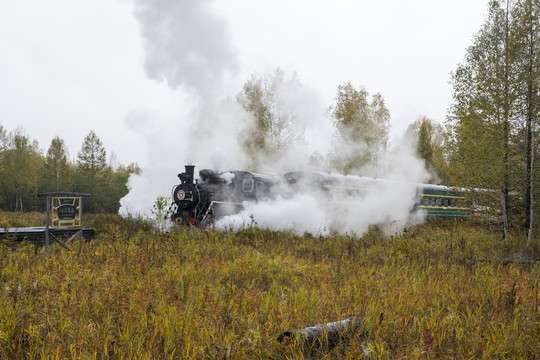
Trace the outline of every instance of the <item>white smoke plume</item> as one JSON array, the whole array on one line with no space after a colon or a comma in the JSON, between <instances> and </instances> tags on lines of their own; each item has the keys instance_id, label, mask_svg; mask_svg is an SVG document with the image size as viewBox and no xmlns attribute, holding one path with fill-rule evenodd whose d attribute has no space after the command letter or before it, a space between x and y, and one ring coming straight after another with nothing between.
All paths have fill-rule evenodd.
<instances>
[{"instance_id":1,"label":"white smoke plume","mask_svg":"<svg viewBox=\"0 0 540 360\"><path fill-rule=\"evenodd\" d=\"M156 0L152 1L134 0L134 14L139 24L145 55L144 67L148 76L156 81L165 82L172 89L178 89L179 101L185 108L166 111L136 110L127 115L126 124L129 129L137 133L146 144L148 151L147 165L142 166L142 174L131 176L128 185L131 192L121 200L121 213L147 213L158 196L168 195L167 190L174 184L177 173L182 171L184 164L190 163L218 168L222 166L236 167L242 165L243 159L235 140L239 112L237 103L225 99L227 79L236 74L239 66L237 51L232 44L231 34L226 20L216 14L210 0Z\"/></svg>"},{"instance_id":2,"label":"white smoke plume","mask_svg":"<svg viewBox=\"0 0 540 360\"><path fill-rule=\"evenodd\" d=\"M211 0L134 0L134 14L139 24L145 55L144 67L149 78L166 84L178 92L180 105L175 109L158 110L140 109L132 111L126 118L126 125L146 143L148 150L147 164L142 167L142 174L132 176L129 181L130 192L122 201L121 214L147 213L158 196L169 195L169 190L179 182L175 175L188 163L196 165L198 170L205 168L224 171L242 170L247 158L237 141L239 132L252 120L234 98L239 89L237 75L241 69L238 50L233 46L233 38L226 20L218 15ZM412 147L400 144L374 169L370 169L369 174L401 181L351 199L337 199L343 202L336 212L314 191L257 203L246 204L242 213L221 219L215 226L225 229L238 229L256 222L258 226L279 230L286 229L301 233L325 234L335 231L361 235L372 225L392 223L400 226L407 220L414 201L416 186L412 183L424 181L425 173L423 163L415 158ZM283 109L293 114L300 141L295 142L276 162L261 158L258 170L279 174L289 171L307 170L317 165L321 171L330 169L324 159L331 146L332 124L325 114L328 104L324 104L316 93L304 86L288 87L278 88L276 97ZM313 154L318 154L314 163L309 164ZM231 177L224 172L225 179Z\"/></svg>"},{"instance_id":3,"label":"white smoke plume","mask_svg":"<svg viewBox=\"0 0 540 360\"><path fill-rule=\"evenodd\" d=\"M318 235L327 235L334 232L356 236L366 233L371 225L376 225L388 233L395 233L408 224L422 220L422 214L411 215L417 192L418 181L424 181L427 175L422 161L414 157L414 149L405 138L388 156L386 164L379 166L378 172L384 175L385 180L368 178L351 175L332 175L333 178L341 179L345 184L348 180L363 187L363 191L356 194L345 194L337 189L329 199L320 186L309 184L301 184L302 192L291 197L281 197L257 203L246 203L243 211L237 214L224 217L215 223L216 228L224 230L240 230L253 225L273 230L290 230L300 235L307 233Z\"/></svg>"},{"instance_id":4,"label":"white smoke plume","mask_svg":"<svg viewBox=\"0 0 540 360\"><path fill-rule=\"evenodd\" d=\"M239 63L237 51L232 44L232 36L227 21L219 16L212 10L212 0L181 0L177 1L165 0L136 0L134 13L139 23L143 44L146 54L144 67L149 77L159 81L165 81L171 88L175 89L182 85L194 90L206 100L216 99L215 95L210 97L222 84L222 79L229 74L234 74L238 69Z\"/></svg>"}]
</instances>

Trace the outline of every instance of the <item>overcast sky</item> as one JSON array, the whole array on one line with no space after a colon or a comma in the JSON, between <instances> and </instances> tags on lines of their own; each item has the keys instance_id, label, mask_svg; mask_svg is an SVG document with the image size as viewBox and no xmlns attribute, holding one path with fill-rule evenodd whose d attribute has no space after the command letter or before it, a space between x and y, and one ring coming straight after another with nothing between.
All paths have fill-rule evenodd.
<instances>
[{"instance_id":1,"label":"overcast sky","mask_svg":"<svg viewBox=\"0 0 540 360\"><path fill-rule=\"evenodd\" d=\"M208 2L230 37L232 52L237 59L236 71L226 83L232 97L251 74L267 72L279 67L289 74L296 72L301 83L317 92L326 106L332 102L339 84L350 81L357 86L364 85L369 93L381 92L391 112L393 135L401 132L421 114L443 123L450 100L449 74L463 58L466 49L483 22L487 9L487 0L338 0L334 1L304 0L216 0ZM45 152L55 134L64 139L73 158L78 154L84 137L92 130L101 138L109 154L114 151L121 163L137 162L143 166L148 160L148 145L130 123L128 114L141 110L174 118L188 107L190 99L182 85L158 81L156 76L149 76L139 17L134 16L134 5L131 1L99 0L0 0L0 124L9 131L22 126ZM198 39L188 34L169 40L173 43ZM166 0L149 1L162 7ZM194 32L198 27L194 18Z\"/></svg>"}]
</instances>

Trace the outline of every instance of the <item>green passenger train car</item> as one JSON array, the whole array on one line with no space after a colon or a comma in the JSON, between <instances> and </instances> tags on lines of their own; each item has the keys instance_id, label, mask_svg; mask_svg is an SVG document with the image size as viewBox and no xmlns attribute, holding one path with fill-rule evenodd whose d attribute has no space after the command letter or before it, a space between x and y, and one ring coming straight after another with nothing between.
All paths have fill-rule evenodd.
<instances>
[{"instance_id":1,"label":"green passenger train car","mask_svg":"<svg viewBox=\"0 0 540 360\"><path fill-rule=\"evenodd\" d=\"M428 219L433 218L452 218L463 219L469 217L471 214L471 209L466 206L464 193L454 189L445 186L437 185L423 184L419 186L417 196L416 211L422 211Z\"/></svg>"},{"instance_id":2,"label":"green passenger train car","mask_svg":"<svg viewBox=\"0 0 540 360\"><path fill-rule=\"evenodd\" d=\"M471 209L465 201L465 191L441 185L427 184L418 184L350 175L341 175L317 172L289 172L284 175L284 180L296 193L303 190L308 191L320 189L332 205L338 205L353 201L360 201L368 193L375 194L379 191L386 192L390 188L407 188L416 187L416 201L411 209L411 213L420 213L428 219L439 218L453 218L462 219L471 216Z\"/></svg>"}]
</instances>

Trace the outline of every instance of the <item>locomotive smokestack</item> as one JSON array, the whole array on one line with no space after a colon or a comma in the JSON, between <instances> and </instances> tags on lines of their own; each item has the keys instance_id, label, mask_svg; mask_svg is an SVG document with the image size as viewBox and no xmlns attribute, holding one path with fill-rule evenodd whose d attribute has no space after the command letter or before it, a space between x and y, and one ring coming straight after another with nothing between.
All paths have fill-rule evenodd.
<instances>
[{"instance_id":1,"label":"locomotive smokestack","mask_svg":"<svg viewBox=\"0 0 540 360\"><path fill-rule=\"evenodd\" d=\"M186 182L190 184L193 184L194 180L194 173L195 165L185 165Z\"/></svg>"}]
</instances>

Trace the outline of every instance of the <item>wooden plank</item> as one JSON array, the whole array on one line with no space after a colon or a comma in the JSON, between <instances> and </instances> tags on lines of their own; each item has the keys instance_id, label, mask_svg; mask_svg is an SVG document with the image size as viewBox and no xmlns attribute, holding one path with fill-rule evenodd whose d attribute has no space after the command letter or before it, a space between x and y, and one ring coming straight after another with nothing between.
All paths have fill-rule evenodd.
<instances>
[{"instance_id":1,"label":"wooden plank","mask_svg":"<svg viewBox=\"0 0 540 360\"><path fill-rule=\"evenodd\" d=\"M20 241L26 238L30 241L44 243L46 236L46 227L23 227L19 228L0 228L0 238L7 238ZM94 229L90 228L81 228L55 227L56 228L50 227L48 232L56 237L70 237L82 230L83 239L90 240L94 238Z\"/></svg>"}]
</instances>

